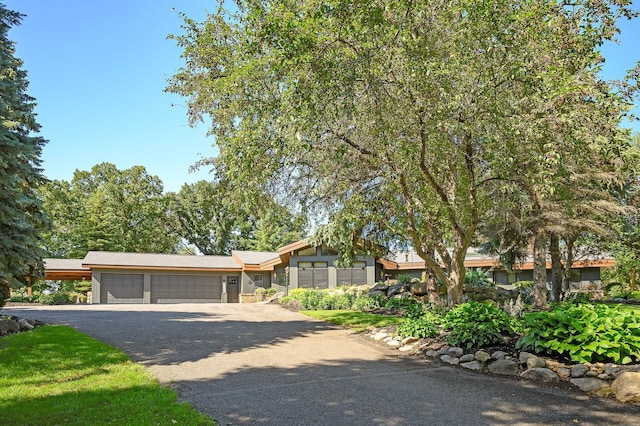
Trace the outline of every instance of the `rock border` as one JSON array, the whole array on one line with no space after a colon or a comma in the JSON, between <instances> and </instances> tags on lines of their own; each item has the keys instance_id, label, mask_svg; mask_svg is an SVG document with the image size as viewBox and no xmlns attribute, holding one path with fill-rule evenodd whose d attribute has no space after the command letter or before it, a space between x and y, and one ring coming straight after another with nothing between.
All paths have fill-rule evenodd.
<instances>
[{"instance_id":1,"label":"rock border","mask_svg":"<svg viewBox=\"0 0 640 426\"><path fill-rule=\"evenodd\" d=\"M371 327L364 333L368 338L397 351L402 355L431 359L459 368L487 374L516 377L548 384L565 384L592 395L605 398L614 398L620 402L640 405L640 365L621 365L610 363L594 363L566 364L525 351L505 352L501 350L482 350L468 351L462 348L448 345L441 339L419 339L411 337L401 338L394 333L394 325L380 328Z\"/></svg>"}]
</instances>

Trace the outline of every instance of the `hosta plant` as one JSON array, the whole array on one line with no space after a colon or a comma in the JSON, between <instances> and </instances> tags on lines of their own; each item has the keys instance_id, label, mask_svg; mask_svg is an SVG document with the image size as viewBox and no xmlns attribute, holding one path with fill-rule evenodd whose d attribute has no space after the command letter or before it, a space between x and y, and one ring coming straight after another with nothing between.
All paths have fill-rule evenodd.
<instances>
[{"instance_id":1,"label":"hosta plant","mask_svg":"<svg viewBox=\"0 0 640 426\"><path fill-rule=\"evenodd\" d=\"M481 347L503 342L503 335L513 333L517 328L517 320L511 317L499 308L490 303L468 302L459 305L450 310L445 317L444 322L445 328L451 330L447 340L452 345L469 347Z\"/></svg>"},{"instance_id":2,"label":"hosta plant","mask_svg":"<svg viewBox=\"0 0 640 426\"><path fill-rule=\"evenodd\" d=\"M640 316L633 312L602 304L572 304L564 303L556 306L552 311L531 313L525 317L526 334L515 344L517 348L566 357L575 362L612 362L620 364L627 364L640 360Z\"/></svg>"}]
</instances>

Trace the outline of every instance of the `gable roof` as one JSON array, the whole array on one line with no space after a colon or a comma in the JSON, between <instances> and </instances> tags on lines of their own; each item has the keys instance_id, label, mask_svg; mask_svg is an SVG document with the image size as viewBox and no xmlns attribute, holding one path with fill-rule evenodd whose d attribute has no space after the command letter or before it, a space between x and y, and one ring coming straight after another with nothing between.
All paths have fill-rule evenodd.
<instances>
[{"instance_id":1,"label":"gable roof","mask_svg":"<svg viewBox=\"0 0 640 426\"><path fill-rule=\"evenodd\" d=\"M92 251L87 254L82 262L83 267L95 269L102 268L137 269L182 270L208 271L215 270L241 271L242 267L229 256L208 256L185 255L162 254Z\"/></svg>"},{"instance_id":2,"label":"gable roof","mask_svg":"<svg viewBox=\"0 0 640 426\"><path fill-rule=\"evenodd\" d=\"M232 257L236 262L242 266L243 270L257 271L264 270L273 270L272 264L277 260L276 264L280 264L280 255L276 252L268 252L246 251L234 251L232 253ZM270 265L270 267L263 268L264 263Z\"/></svg>"},{"instance_id":3,"label":"gable roof","mask_svg":"<svg viewBox=\"0 0 640 426\"><path fill-rule=\"evenodd\" d=\"M82 266L82 259L51 259L44 259L45 275L44 279L49 280L78 280L82 281L91 279L91 270Z\"/></svg>"}]
</instances>

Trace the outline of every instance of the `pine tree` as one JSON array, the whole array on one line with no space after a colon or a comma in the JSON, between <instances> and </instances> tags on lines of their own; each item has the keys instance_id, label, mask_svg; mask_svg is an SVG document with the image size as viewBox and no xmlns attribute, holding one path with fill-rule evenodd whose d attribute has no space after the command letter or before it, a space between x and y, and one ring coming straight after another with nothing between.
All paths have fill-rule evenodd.
<instances>
[{"instance_id":1,"label":"pine tree","mask_svg":"<svg viewBox=\"0 0 640 426\"><path fill-rule=\"evenodd\" d=\"M8 39L8 32L11 27L20 24L22 15L8 9L0 2L0 307L4 304L9 286L35 275L42 270L42 251L40 247L40 231L47 223L40 209L40 203L35 193L36 188L44 182L40 159L42 147L47 142L41 137L31 135L39 130L34 111L35 106L34 99L27 94L28 82L26 72L22 68L22 61L14 56L15 52L14 42Z\"/></svg>"}]
</instances>

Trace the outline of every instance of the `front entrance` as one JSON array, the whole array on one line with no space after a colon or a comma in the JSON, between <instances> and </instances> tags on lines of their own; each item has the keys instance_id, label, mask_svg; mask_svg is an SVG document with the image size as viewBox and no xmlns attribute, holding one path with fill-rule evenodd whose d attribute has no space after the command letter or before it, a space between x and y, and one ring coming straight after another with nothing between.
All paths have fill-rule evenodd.
<instances>
[{"instance_id":1,"label":"front entrance","mask_svg":"<svg viewBox=\"0 0 640 426\"><path fill-rule=\"evenodd\" d=\"M227 277L227 303L239 303L239 292L238 277Z\"/></svg>"}]
</instances>

